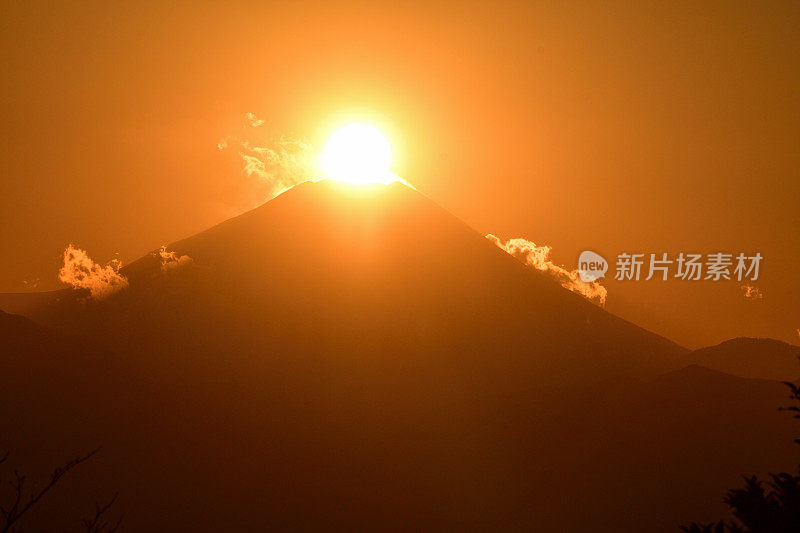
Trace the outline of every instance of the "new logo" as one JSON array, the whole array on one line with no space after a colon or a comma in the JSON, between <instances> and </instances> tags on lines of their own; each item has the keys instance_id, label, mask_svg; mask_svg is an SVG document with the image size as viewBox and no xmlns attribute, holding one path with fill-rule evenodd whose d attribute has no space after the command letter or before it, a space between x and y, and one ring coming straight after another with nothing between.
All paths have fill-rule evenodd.
<instances>
[{"instance_id":1,"label":"new logo","mask_svg":"<svg viewBox=\"0 0 800 533\"><path fill-rule=\"evenodd\" d=\"M578 272L582 281L590 283L604 277L608 269L608 262L600 255L590 250L586 250L580 253L578 264Z\"/></svg>"}]
</instances>

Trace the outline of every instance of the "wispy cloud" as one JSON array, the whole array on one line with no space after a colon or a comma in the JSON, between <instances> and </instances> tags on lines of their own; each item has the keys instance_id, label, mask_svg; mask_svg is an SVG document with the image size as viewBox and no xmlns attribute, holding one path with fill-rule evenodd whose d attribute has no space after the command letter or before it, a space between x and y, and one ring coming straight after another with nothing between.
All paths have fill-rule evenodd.
<instances>
[{"instance_id":1,"label":"wispy cloud","mask_svg":"<svg viewBox=\"0 0 800 533\"><path fill-rule=\"evenodd\" d=\"M245 115L245 120L247 125L254 128L259 127L265 123L265 121L258 118L255 114L251 112L247 112Z\"/></svg>"},{"instance_id":2,"label":"wispy cloud","mask_svg":"<svg viewBox=\"0 0 800 533\"><path fill-rule=\"evenodd\" d=\"M122 263L117 258L103 266L93 261L85 251L69 244L63 253L63 265L59 272L59 280L70 285L75 289L88 289L92 299L101 300L127 287L128 283L127 278L118 273Z\"/></svg>"},{"instance_id":3,"label":"wispy cloud","mask_svg":"<svg viewBox=\"0 0 800 533\"><path fill-rule=\"evenodd\" d=\"M187 255L178 255L175 251L168 252L166 246L162 246L157 252L153 252L161 259L161 271L168 271L177 269L193 262L192 258Z\"/></svg>"},{"instance_id":4,"label":"wispy cloud","mask_svg":"<svg viewBox=\"0 0 800 533\"><path fill-rule=\"evenodd\" d=\"M486 238L511 255L521 260L527 265L549 275L558 281L561 285L569 290L580 294L601 307L605 305L608 290L598 282L585 282L581 280L577 269L569 270L552 262L550 258L551 247L546 245L537 245L531 241L521 238L508 239L505 243L493 234L487 234Z\"/></svg>"},{"instance_id":5,"label":"wispy cloud","mask_svg":"<svg viewBox=\"0 0 800 533\"><path fill-rule=\"evenodd\" d=\"M269 186L273 196L278 194L293 186L314 178L314 150L310 144L300 139L283 139L276 142L273 147L262 147L252 146L246 142L241 143L239 153L244 165L243 170L248 176L257 178Z\"/></svg>"},{"instance_id":6,"label":"wispy cloud","mask_svg":"<svg viewBox=\"0 0 800 533\"><path fill-rule=\"evenodd\" d=\"M750 285L741 285L742 295L743 293L744 298L749 299L763 299L763 292L758 288L754 286Z\"/></svg>"},{"instance_id":7,"label":"wispy cloud","mask_svg":"<svg viewBox=\"0 0 800 533\"><path fill-rule=\"evenodd\" d=\"M301 138L282 137L268 146L258 146L246 138L229 136L220 140L217 145L218 150L235 149L241 159L243 172L248 176L254 178L268 187L270 199L297 184L316 178L316 154L311 144ZM258 127L266 122L252 113L245 113L246 126Z\"/></svg>"}]
</instances>

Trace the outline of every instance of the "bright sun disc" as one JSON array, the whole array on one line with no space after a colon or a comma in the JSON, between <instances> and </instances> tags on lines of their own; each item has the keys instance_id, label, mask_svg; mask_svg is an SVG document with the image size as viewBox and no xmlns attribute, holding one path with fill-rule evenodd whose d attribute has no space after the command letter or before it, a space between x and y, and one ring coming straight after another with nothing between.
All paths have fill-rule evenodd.
<instances>
[{"instance_id":1,"label":"bright sun disc","mask_svg":"<svg viewBox=\"0 0 800 533\"><path fill-rule=\"evenodd\" d=\"M320 157L320 162L326 178L357 184L372 183L389 183L399 178L390 172L391 156L391 148L389 143L379 130L367 124L354 123L346 125L335 131L328 141Z\"/></svg>"}]
</instances>

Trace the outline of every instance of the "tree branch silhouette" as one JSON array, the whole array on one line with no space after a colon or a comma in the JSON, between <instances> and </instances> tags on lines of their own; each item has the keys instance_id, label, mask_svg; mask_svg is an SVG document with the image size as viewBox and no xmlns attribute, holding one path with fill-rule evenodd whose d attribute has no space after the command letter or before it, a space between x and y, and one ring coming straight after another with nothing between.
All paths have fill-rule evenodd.
<instances>
[{"instance_id":1,"label":"tree branch silhouette","mask_svg":"<svg viewBox=\"0 0 800 533\"><path fill-rule=\"evenodd\" d=\"M118 493L115 493L108 503L102 506L96 502L95 507L95 515L91 520L87 519L83 519L83 523L86 528L86 533L113 533L117 531L122 521L123 517L120 517L112 527L109 522L103 521L103 515L111 508L118 498Z\"/></svg>"},{"instance_id":2,"label":"tree branch silhouette","mask_svg":"<svg viewBox=\"0 0 800 533\"><path fill-rule=\"evenodd\" d=\"M47 494L59 481L69 471L93 457L101 449L99 447L86 454L72 459L62 466L55 468L51 473L49 481L45 486L38 490L32 490L25 498L25 483L27 479L25 475L20 474L17 469L13 469L14 479L8 481L13 490L14 500L8 507L0 504L0 514L2 514L2 533L9 533L17 522ZM10 455L7 451L0 459L0 464L4 463Z\"/></svg>"}]
</instances>

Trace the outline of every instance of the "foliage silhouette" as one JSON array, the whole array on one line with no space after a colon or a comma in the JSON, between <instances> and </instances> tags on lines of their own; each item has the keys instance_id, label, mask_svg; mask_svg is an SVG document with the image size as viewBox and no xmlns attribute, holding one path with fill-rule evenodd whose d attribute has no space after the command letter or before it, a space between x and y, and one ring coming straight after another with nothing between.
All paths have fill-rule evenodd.
<instances>
[{"instance_id":1,"label":"foliage silhouette","mask_svg":"<svg viewBox=\"0 0 800 533\"><path fill-rule=\"evenodd\" d=\"M769 474L771 481L764 482L755 476L745 477L745 484L743 488L730 490L723 501L731 510L735 518L732 522L719 521L708 524L693 523L679 528L686 533L800 533L800 476L783 472ZM783 382L791 390L790 398L795 404L781 409L792 413L793 418L800 419L800 384ZM796 443L800 444L800 439L793 439Z\"/></svg>"}]
</instances>

